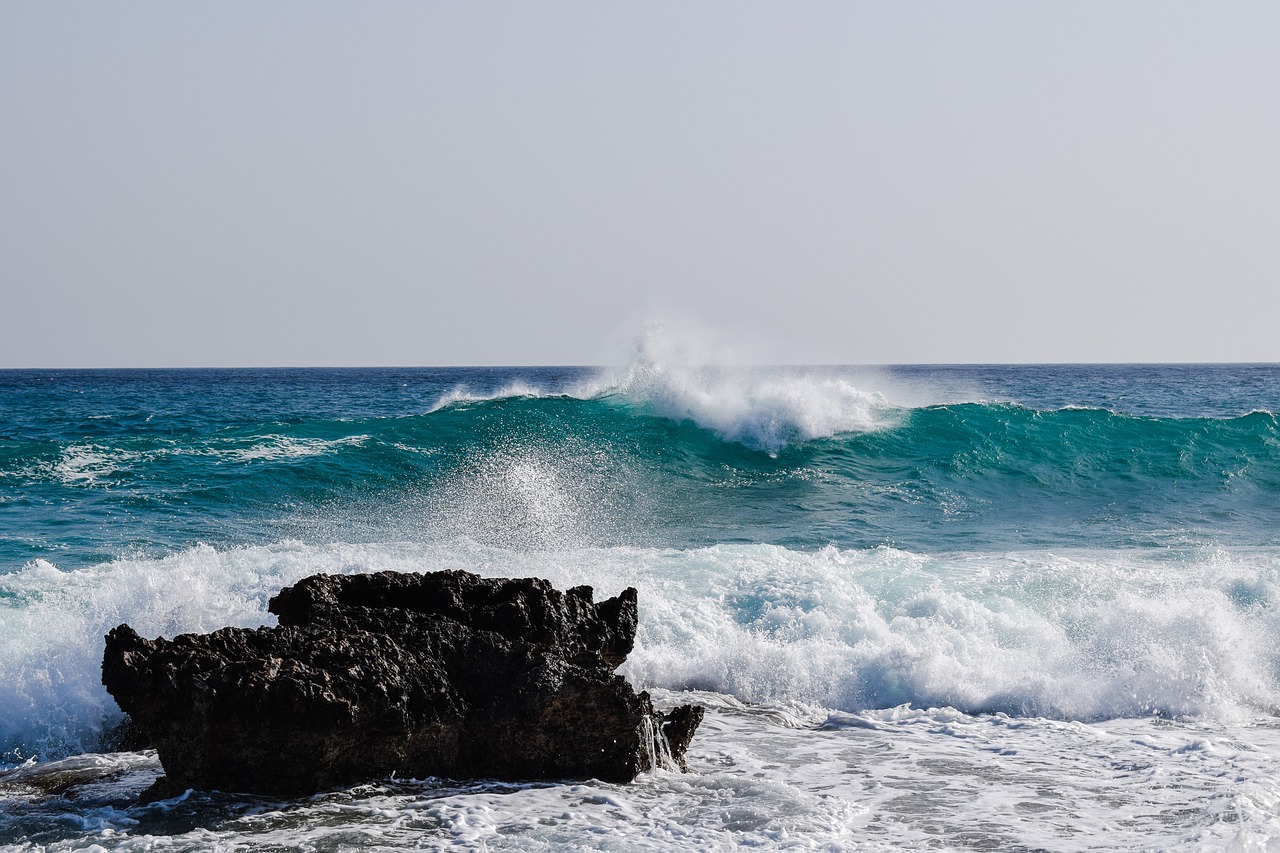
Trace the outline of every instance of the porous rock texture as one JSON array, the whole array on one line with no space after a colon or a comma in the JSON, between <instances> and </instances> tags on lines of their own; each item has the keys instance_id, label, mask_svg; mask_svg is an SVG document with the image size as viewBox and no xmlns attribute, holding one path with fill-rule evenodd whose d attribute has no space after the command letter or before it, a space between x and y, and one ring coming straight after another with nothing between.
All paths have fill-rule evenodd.
<instances>
[{"instance_id":1,"label":"porous rock texture","mask_svg":"<svg viewBox=\"0 0 1280 853\"><path fill-rule=\"evenodd\" d=\"M351 576L315 575L281 591L268 605L279 618L278 628L225 628L208 634L146 640L125 624L106 635L102 681L144 739L155 747L167 775L144 794L144 801L168 797L192 788L295 796L387 776L522 780L595 778L623 783L661 762L684 767L683 754L704 713L702 707L682 706L664 715L614 671L632 649L637 622L637 595L634 588L596 604L587 585L560 592L541 579L485 579L462 570L423 574L387 572Z\"/></svg>"}]
</instances>

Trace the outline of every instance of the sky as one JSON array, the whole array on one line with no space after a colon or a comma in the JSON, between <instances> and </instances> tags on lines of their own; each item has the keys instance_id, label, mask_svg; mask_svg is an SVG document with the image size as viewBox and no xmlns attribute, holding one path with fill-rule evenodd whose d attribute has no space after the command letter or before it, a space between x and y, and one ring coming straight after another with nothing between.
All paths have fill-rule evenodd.
<instances>
[{"instance_id":1,"label":"sky","mask_svg":"<svg viewBox=\"0 0 1280 853\"><path fill-rule=\"evenodd\" d=\"M1280 4L1151 2L703 2L53 3L0 0L0 367L363 366L614 363L619 346L655 323L705 329L761 362L842 364L1205 361L1280 361Z\"/></svg>"}]
</instances>

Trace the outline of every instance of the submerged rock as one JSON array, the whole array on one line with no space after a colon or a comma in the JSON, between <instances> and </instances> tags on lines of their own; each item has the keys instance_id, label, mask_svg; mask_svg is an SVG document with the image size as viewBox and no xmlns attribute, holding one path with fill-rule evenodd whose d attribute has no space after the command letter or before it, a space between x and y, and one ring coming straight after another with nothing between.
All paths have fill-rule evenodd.
<instances>
[{"instance_id":1,"label":"submerged rock","mask_svg":"<svg viewBox=\"0 0 1280 853\"><path fill-rule=\"evenodd\" d=\"M637 621L637 594L633 588L598 604L586 585L562 593L540 579L485 579L461 570L426 574L315 575L281 591L268 605L281 624L275 628L227 628L208 634L147 641L125 624L106 635L102 682L145 739L155 747L167 774L143 798L167 797L190 788L295 795L387 776L525 779L596 778L623 783L664 761L683 767L683 755L704 710L685 705L665 715L613 671L632 649Z\"/></svg>"}]
</instances>

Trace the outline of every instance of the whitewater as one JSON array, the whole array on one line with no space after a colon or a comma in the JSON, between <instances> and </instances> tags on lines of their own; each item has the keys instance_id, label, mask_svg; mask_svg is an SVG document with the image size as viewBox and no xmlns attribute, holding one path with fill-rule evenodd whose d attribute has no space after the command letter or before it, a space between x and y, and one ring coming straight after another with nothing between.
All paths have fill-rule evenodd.
<instances>
[{"instance_id":1,"label":"whitewater","mask_svg":"<svg viewBox=\"0 0 1280 853\"><path fill-rule=\"evenodd\" d=\"M624 368L443 368L350 370L0 371L0 847L13 850L792 849L839 850L1280 850L1280 370L1278 365L929 366L864 368L714 366L648 347ZM161 771L153 753L103 751L120 713L99 683L103 633L125 621L146 637L275 623L265 604L281 587L315 572L359 573L388 569L545 577L562 588L589 583L600 597L636 586L641 608L636 648L619 672L663 707L696 701L708 714L688 754L690 773L655 771L626 786L590 780L520 784L395 777L292 801L207 791L141 807L136 797Z\"/></svg>"}]
</instances>

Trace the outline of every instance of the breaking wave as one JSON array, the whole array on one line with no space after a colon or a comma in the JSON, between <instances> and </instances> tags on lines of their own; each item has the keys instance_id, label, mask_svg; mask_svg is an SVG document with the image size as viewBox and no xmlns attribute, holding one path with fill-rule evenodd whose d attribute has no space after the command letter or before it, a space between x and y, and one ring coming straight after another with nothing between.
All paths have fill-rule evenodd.
<instances>
[{"instance_id":1,"label":"breaking wave","mask_svg":"<svg viewBox=\"0 0 1280 853\"><path fill-rule=\"evenodd\" d=\"M954 708L966 713L1085 720L1154 715L1235 721L1280 710L1280 610L1280 554L1274 551L1205 551L1174 560L1164 551L936 557L892 549L797 551L770 545L720 545L701 549L582 548L534 553L455 540L430 544L309 546L297 543L218 550L204 545L159 559L122 559L68 572L42 561L0 578L0 675L8 689L0 699L0 743L9 763L34 755L47 759L91 749L120 714L99 683L103 634L125 621L147 636L274 623L266 602L279 588L314 572L416 571L463 568L492 576L544 576L563 588L586 582L602 597L636 585L642 610L636 648L621 670L637 687L713 691L750 703L845 712L901 706Z\"/></svg>"}]
</instances>

